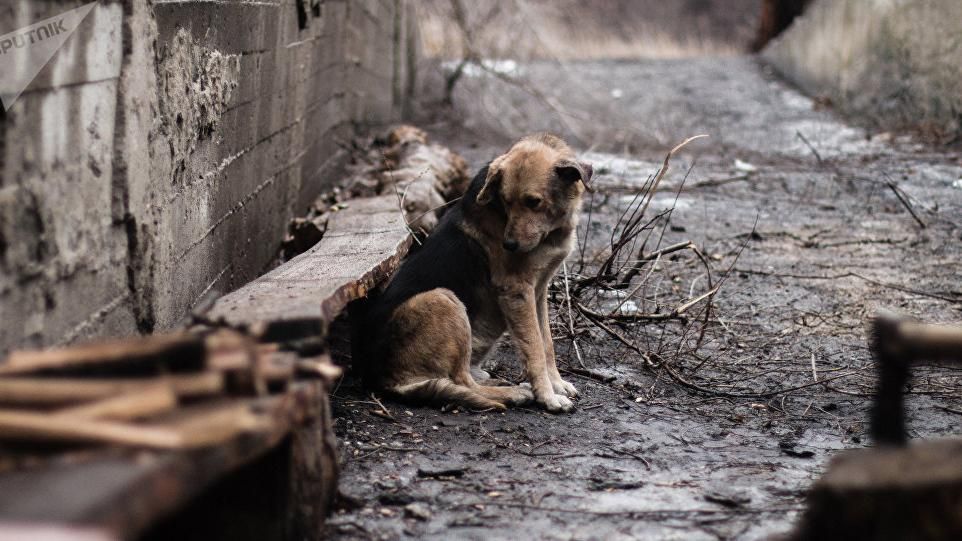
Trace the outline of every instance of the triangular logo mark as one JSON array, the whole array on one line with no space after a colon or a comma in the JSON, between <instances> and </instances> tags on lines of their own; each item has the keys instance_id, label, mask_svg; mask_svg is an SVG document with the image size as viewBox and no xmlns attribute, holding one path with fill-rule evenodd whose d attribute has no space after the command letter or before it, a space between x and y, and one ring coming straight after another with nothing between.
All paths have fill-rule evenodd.
<instances>
[{"instance_id":1,"label":"triangular logo mark","mask_svg":"<svg viewBox=\"0 0 962 541\"><path fill-rule=\"evenodd\" d=\"M0 99L5 110L9 111L15 101L53 56L66 42L98 2L94 1L90 3L7 34L0 36Z\"/></svg>"}]
</instances>

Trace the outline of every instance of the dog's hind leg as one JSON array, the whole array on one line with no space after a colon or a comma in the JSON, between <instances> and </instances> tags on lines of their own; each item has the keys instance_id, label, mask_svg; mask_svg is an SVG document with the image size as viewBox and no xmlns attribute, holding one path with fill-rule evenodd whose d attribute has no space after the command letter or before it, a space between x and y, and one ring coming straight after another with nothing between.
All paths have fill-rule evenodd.
<instances>
[{"instance_id":1,"label":"dog's hind leg","mask_svg":"<svg viewBox=\"0 0 962 541\"><path fill-rule=\"evenodd\" d=\"M471 328L465 307L450 290L439 288L413 296L397 308L389 323L389 330L395 338L390 361L392 384L386 388L400 397L414 401L441 404L455 404L478 409L504 409L506 405L523 403L529 391L517 388L479 386L470 373L471 348Z\"/></svg>"}]
</instances>

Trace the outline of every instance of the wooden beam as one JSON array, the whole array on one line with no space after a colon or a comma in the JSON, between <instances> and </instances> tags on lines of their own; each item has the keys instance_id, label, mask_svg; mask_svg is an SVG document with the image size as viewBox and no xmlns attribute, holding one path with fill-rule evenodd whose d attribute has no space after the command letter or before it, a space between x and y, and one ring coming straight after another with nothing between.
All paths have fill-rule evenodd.
<instances>
[{"instance_id":1,"label":"wooden beam","mask_svg":"<svg viewBox=\"0 0 962 541\"><path fill-rule=\"evenodd\" d=\"M246 433L267 433L275 431L286 431L290 429L290 424L265 414L256 414L252 409L252 403L248 400L235 400L218 404L208 405L199 405L192 408L181 409L176 412L173 418L154 425L177 433L180 438L179 446L186 449L220 445Z\"/></svg>"},{"instance_id":2,"label":"wooden beam","mask_svg":"<svg viewBox=\"0 0 962 541\"><path fill-rule=\"evenodd\" d=\"M888 539L962 539L962 440L951 439L918 443L907 447L881 447L873 449L859 449L842 452L832 459L826 472L814 485L807 499L807 508L795 530L787 539L798 541L808 540L881 538Z\"/></svg>"},{"instance_id":3,"label":"wooden beam","mask_svg":"<svg viewBox=\"0 0 962 541\"><path fill-rule=\"evenodd\" d=\"M39 524L35 523L4 524L0 522L0 541L20 541L24 540L47 541L122 541L103 528L91 528L66 525Z\"/></svg>"},{"instance_id":4,"label":"wooden beam","mask_svg":"<svg viewBox=\"0 0 962 541\"><path fill-rule=\"evenodd\" d=\"M133 447L142 447L162 449L187 449L218 445L244 433L255 432L276 432L290 429L287 420L254 414L248 401L231 401L211 406L205 405L178 411L175 419L144 425L101 420L101 416L124 416L117 411L117 404L106 401L89 406L52 414L17 411L0 410L0 440L41 441L71 443L102 443ZM143 401L135 407L142 409L157 409L157 403ZM130 397L122 397L116 400L130 404Z\"/></svg>"}]
</instances>

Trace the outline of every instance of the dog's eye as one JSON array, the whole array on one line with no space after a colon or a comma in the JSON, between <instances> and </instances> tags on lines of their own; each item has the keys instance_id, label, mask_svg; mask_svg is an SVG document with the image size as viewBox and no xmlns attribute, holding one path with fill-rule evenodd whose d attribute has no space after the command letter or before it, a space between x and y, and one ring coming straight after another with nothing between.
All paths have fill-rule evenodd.
<instances>
[{"instance_id":1,"label":"dog's eye","mask_svg":"<svg viewBox=\"0 0 962 541\"><path fill-rule=\"evenodd\" d=\"M538 197L534 196L526 196L524 199L524 204L527 208L532 209L536 209L542 204L542 199Z\"/></svg>"}]
</instances>

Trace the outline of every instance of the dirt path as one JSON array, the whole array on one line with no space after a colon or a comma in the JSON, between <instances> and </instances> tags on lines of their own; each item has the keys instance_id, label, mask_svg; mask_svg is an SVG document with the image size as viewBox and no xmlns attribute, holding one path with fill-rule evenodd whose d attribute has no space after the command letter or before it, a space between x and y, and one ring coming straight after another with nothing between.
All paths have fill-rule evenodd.
<instances>
[{"instance_id":1,"label":"dirt path","mask_svg":"<svg viewBox=\"0 0 962 541\"><path fill-rule=\"evenodd\" d=\"M568 374L582 392L577 413L557 417L530 408L494 413L447 412L385 403L393 419L373 414L380 407L348 377L335 394L335 416L344 467L341 484L346 506L329 520L332 538L527 539L756 539L789 529L801 508L804 492L835 450L870 445L865 430L874 371L863 336L866 318L882 306L937 321L962 320L962 161L958 155L852 127L769 75L750 57L678 61L602 62L567 65L563 74L551 64L523 66L525 80L537 81L579 120L553 124L545 106L516 88L478 80L465 81L455 100L469 105L466 126L447 131L449 140L477 166L497 153L503 144L475 144L493 140L485 111L515 111L507 126L520 132L544 128L578 132L597 173L587 253L603 249L622 209L659 163L670 145L698 132L713 136L677 158L663 195L656 197L652 207L675 207L661 245L692 239L711 257L717 273L734 267L715 302L715 316L700 349L671 359L676 372L708 393L688 388L594 328L579 334L586 366L614 380L607 383ZM916 438L958 433L961 417L942 408L961 409L959 373L944 367L920 370L909 403L911 427ZM699 270L682 258L661 263L653 283L666 299L698 289ZM664 349L679 332L676 323L644 326L637 332L651 348ZM503 346L498 375L517 378L517 362L510 347ZM563 323L555 331L562 363L575 364ZM894 194L889 181L907 194L924 230ZM684 192L673 194L693 163ZM485 97L473 105L469 97L483 90ZM574 91L563 82L578 81Z\"/></svg>"}]
</instances>

